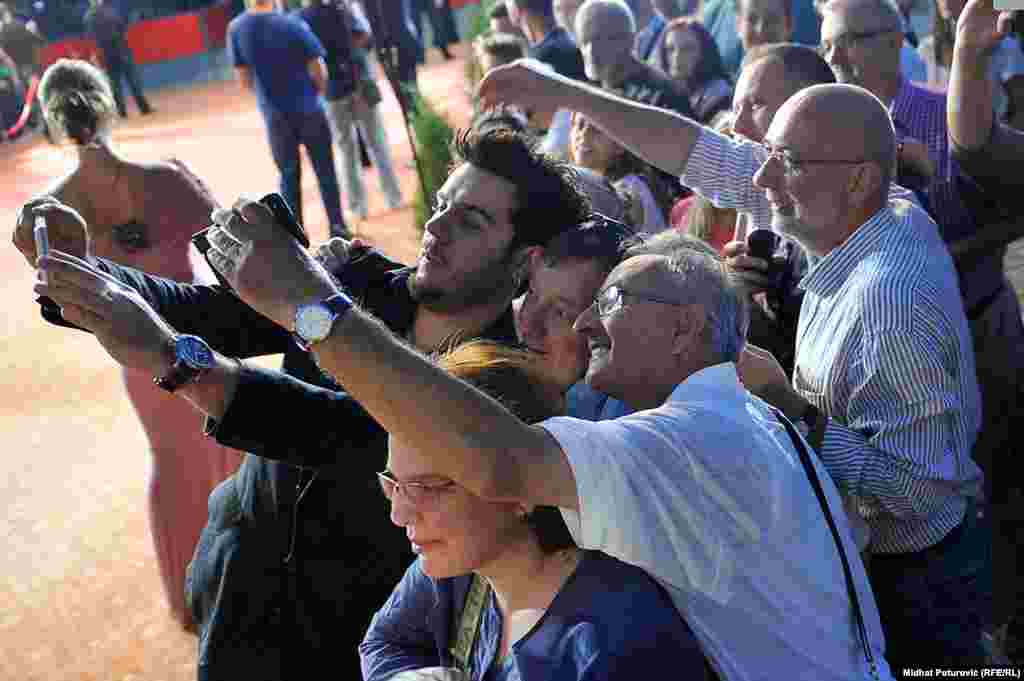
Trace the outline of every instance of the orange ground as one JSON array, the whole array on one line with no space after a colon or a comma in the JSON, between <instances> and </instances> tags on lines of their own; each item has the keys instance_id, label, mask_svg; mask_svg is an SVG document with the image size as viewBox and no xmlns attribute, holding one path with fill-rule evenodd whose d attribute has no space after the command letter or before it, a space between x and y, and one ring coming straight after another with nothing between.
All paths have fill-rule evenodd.
<instances>
[{"instance_id":1,"label":"orange ground","mask_svg":"<svg viewBox=\"0 0 1024 681\"><path fill-rule=\"evenodd\" d=\"M31 289L34 275L12 246L0 247L0 293L6 312L0 326L3 360L0 423L4 444L0 462L0 649L0 681L116 680L177 681L194 679L195 643L192 637L176 630L166 611L146 519L144 496L148 459L144 438L111 361L90 336L49 326L40 320ZM231 83L216 83L186 90L153 92L157 114L144 118L133 112L115 133L119 148L133 159L154 160L174 155L188 161L223 203L276 190L277 178L254 101ZM0 146L0 211L11 230L16 208L71 166L71 150L50 146L38 138ZM359 235L394 256L411 261L417 251L418 235L412 224L411 209L387 212L373 175L369 178L371 219L359 227ZM439 64L432 49L429 64L420 73L422 91L457 123L464 124L468 113L461 59ZM389 93L385 99L386 124L407 200L414 194L415 176L406 166L411 157L397 105ZM304 172L304 211L314 243L326 238L326 220L309 164Z\"/></svg>"}]
</instances>

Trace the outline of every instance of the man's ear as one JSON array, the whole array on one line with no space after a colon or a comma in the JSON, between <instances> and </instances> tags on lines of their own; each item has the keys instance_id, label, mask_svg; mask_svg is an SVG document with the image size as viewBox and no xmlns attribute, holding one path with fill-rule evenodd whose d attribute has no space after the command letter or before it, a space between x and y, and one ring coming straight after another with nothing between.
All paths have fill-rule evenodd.
<instances>
[{"instance_id":1,"label":"man's ear","mask_svg":"<svg viewBox=\"0 0 1024 681\"><path fill-rule=\"evenodd\" d=\"M540 264L545 250L540 246L524 246L517 251L514 255L512 264L517 280L523 282L527 281L533 268Z\"/></svg>"},{"instance_id":2,"label":"man's ear","mask_svg":"<svg viewBox=\"0 0 1024 681\"><path fill-rule=\"evenodd\" d=\"M878 191L881 180L881 170L879 164L875 163L861 163L856 169L852 175L848 185L848 191L855 203L860 204Z\"/></svg>"},{"instance_id":3,"label":"man's ear","mask_svg":"<svg viewBox=\"0 0 1024 681\"><path fill-rule=\"evenodd\" d=\"M704 305L697 303L676 307L677 313L673 318L676 322L671 351L673 355L679 355L693 353L696 347L695 342L704 334L707 323Z\"/></svg>"}]
</instances>

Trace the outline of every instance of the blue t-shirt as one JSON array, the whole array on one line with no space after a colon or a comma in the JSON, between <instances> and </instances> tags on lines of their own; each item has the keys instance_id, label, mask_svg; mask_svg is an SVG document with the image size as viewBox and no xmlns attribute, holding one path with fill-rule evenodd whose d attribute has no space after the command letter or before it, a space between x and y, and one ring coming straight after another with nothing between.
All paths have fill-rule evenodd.
<instances>
[{"instance_id":1,"label":"blue t-shirt","mask_svg":"<svg viewBox=\"0 0 1024 681\"><path fill-rule=\"evenodd\" d=\"M356 68L352 38L354 19L349 10L342 5L329 5L317 4L298 11L296 15L308 25L325 50L328 78L324 95L328 101L341 99L354 93L356 81Z\"/></svg>"},{"instance_id":2,"label":"blue t-shirt","mask_svg":"<svg viewBox=\"0 0 1024 681\"><path fill-rule=\"evenodd\" d=\"M323 106L307 69L307 63L312 59L326 55L320 42L304 22L295 17L275 12L259 13L246 12L232 20L228 28L228 50L232 66L249 68L253 78L259 107L265 114L270 112L289 113L312 113Z\"/></svg>"}]
</instances>

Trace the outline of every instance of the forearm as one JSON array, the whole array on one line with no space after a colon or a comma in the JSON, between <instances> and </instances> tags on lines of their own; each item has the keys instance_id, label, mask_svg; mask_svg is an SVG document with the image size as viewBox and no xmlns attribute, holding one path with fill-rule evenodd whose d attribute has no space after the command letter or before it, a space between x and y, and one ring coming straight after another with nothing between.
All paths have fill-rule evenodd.
<instances>
[{"instance_id":1,"label":"forearm","mask_svg":"<svg viewBox=\"0 0 1024 681\"><path fill-rule=\"evenodd\" d=\"M561 90L563 101L560 105L566 109L581 113L621 144L648 163L674 176L680 175L688 160L692 149L702 129L700 124L673 112L628 100L582 82L559 77L559 82L565 84Z\"/></svg>"},{"instance_id":2,"label":"forearm","mask_svg":"<svg viewBox=\"0 0 1024 681\"><path fill-rule=\"evenodd\" d=\"M208 424L207 431L222 444L267 458L299 466L314 467L338 463L342 456L356 456L377 444L387 434L348 393L318 387L271 369L242 365L235 373L235 392L229 398L226 411L213 417L219 422ZM282 428L282 423L307 424L330 424L330 428L318 427ZM358 462L352 461L350 466L356 471Z\"/></svg>"},{"instance_id":3,"label":"forearm","mask_svg":"<svg viewBox=\"0 0 1024 681\"><path fill-rule=\"evenodd\" d=\"M926 518L942 507L948 500L952 483L946 480L934 479L925 473L924 468L918 461L927 458L928 453L905 450L901 455L878 446L878 437L869 438L860 432L842 425L830 418L819 456L833 480L843 493L871 499L891 514L900 518Z\"/></svg>"},{"instance_id":4,"label":"forearm","mask_svg":"<svg viewBox=\"0 0 1024 681\"><path fill-rule=\"evenodd\" d=\"M314 352L322 368L339 379L356 399L392 437L408 443L422 443L436 473L453 479L479 496L493 498L497 489L509 485L516 453L542 447L542 434L525 425L496 401L446 372L396 339L383 325L357 309L353 309L335 325L332 336L315 346Z\"/></svg>"},{"instance_id":5,"label":"forearm","mask_svg":"<svg viewBox=\"0 0 1024 681\"><path fill-rule=\"evenodd\" d=\"M978 148L988 140L994 122L993 95L993 84L988 72L989 56L967 49L955 49L950 71L947 95L947 117L948 133L952 144L969 150Z\"/></svg>"},{"instance_id":6,"label":"forearm","mask_svg":"<svg viewBox=\"0 0 1024 681\"><path fill-rule=\"evenodd\" d=\"M193 404L198 409L211 418L220 419L227 410L235 394L238 385L240 364L215 352L216 366L208 372L202 376L200 380L187 384L179 388L176 393Z\"/></svg>"}]
</instances>

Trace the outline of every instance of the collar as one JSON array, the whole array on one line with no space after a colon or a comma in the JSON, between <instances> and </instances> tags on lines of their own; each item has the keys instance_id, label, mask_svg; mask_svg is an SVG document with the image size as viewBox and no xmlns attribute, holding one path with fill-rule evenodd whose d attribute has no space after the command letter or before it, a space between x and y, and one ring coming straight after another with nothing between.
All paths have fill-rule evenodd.
<instances>
[{"instance_id":1,"label":"collar","mask_svg":"<svg viewBox=\"0 0 1024 681\"><path fill-rule=\"evenodd\" d=\"M666 402L699 402L706 401L710 395L717 394L723 396L730 394L740 394L746 391L739 378L735 364L731 362L724 362L706 367L690 375L674 388Z\"/></svg>"},{"instance_id":2,"label":"collar","mask_svg":"<svg viewBox=\"0 0 1024 681\"><path fill-rule=\"evenodd\" d=\"M799 287L818 296L826 297L837 291L857 265L870 253L878 249L882 242L898 231L896 217L888 203L853 232L843 243L821 258L802 279Z\"/></svg>"}]
</instances>

